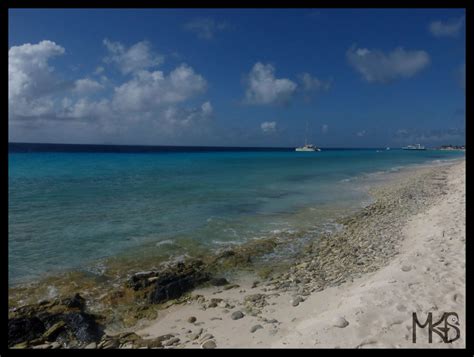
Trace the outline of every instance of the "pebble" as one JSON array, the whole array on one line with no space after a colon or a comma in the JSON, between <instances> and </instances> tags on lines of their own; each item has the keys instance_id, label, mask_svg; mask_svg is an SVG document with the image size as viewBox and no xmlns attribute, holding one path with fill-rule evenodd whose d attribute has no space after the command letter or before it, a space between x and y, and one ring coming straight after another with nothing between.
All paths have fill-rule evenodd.
<instances>
[{"instance_id":1,"label":"pebble","mask_svg":"<svg viewBox=\"0 0 474 357\"><path fill-rule=\"evenodd\" d=\"M214 286L221 286L229 284L229 283L226 278L220 277L222 278L214 278L210 280L210 284Z\"/></svg>"},{"instance_id":2,"label":"pebble","mask_svg":"<svg viewBox=\"0 0 474 357\"><path fill-rule=\"evenodd\" d=\"M403 265L401 269L402 271L407 272L411 270L411 266L407 265Z\"/></svg>"},{"instance_id":3,"label":"pebble","mask_svg":"<svg viewBox=\"0 0 474 357\"><path fill-rule=\"evenodd\" d=\"M243 318L245 315L240 311L236 311L231 314L231 318L234 320L237 320Z\"/></svg>"},{"instance_id":4,"label":"pebble","mask_svg":"<svg viewBox=\"0 0 474 357\"><path fill-rule=\"evenodd\" d=\"M196 322L197 318L196 320L196 317L192 316L190 317L186 320L190 323L192 323Z\"/></svg>"},{"instance_id":5,"label":"pebble","mask_svg":"<svg viewBox=\"0 0 474 357\"><path fill-rule=\"evenodd\" d=\"M302 302L305 300L302 297L298 296L294 298L291 301L292 306L296 307L297 306Z\"/></svg>"},{"instance_id":6,"label":"pebble","mask_svg":"<svg viewBox=\"0 0 474 357\"><path fill-rule=\"evenodd\" d=\"M252 284L251 288L256 288L260 283L260 281L254 281Z\"/></svg>"},{"instance_id":7,"label":"pebble","mask_svg":"<svg viewBox=\"0 0 474 357\"><path fill-rule=\"evenodd\" d=\"M202 342L207 341L205 340L209 340L215 337L212 334L208 333L207 333L199 340Z\"/></svg>"},{"instance_id":8,"label":"pebble","mask_svg":"<svg viewBox=\"0 0 474 357\"><path fill-rule=\"evenodd\" d=\"M163 342L163 346L170 346L174 344L179 343L180 339L177 337L173 337L175 338L170 339L165 342Z\"/></svg>"},{"instance_id":9,"label":"pebble","mask_svg":"<svg viewBox=\"0 0 474 357\"><path fill-rule=\"evenodd\" d=\"M97 346L96 342L93 342L89 344L84 347L86 349L96 349L97 347Z\"/></svg>"},{"instance_id":10,"label":"pebble","mask_svg":"<svg viewBox=\"0 0 474 357\"><path fill-rule=\"evenodd\" d=\"M263 329L263 326L259 325L253 325L255 326L251 327L250 332L253 333L259 329Z\"/></svg>"},{"instance_id":11,"label":"pebble","mask_svg":"<svg viewBox=\"0 0 474 357\"><path fill-rule=\"evenodd\" d=\"M33 349L50 349L51 347L51 345L49 344L43 344L34 346L33 345Z\"/></svg>"},{"instance_id":12,"label":"pebble","mask_svg":"<svg viewBox=\"0 0 474 357\"><path fill-rule=\"evenodd\" d=\"M56 341L51 344L51 349L57 349L61 347L60 343Z\"/></svg>"},{"instance_id":13,"label":"pebble","mask_svg":"<svg viewBox=\"0 0 474 357\"><path fill-rule=\"evenodd\" d=\"M237 284L231 284L226 286L222 289L225 290L229 290L234 288L238 288L241 286Z\"/></svg>"},{"instance_id":14,"label":"pebble","mask_svg":"<svg viewBox=\"0 0 474 357\"><path fill-rule=\"evenodd\" d=\"M216 348L216 344L215 341L211 340L208 340L202 344L201 347L201 348L206 349L212 349Z\"/></svg>"},{"instance_id":15,"label":"pebble","mask_svg":"<svg viewBox=\"0 0 474 357\"><path fill-rule=\"evenodd\" d=\"M335 319L333 323L333 326L341 328L344 328L348 326L349 324L349 323L344 317L340 316Z\"/></svg>"}]
</instances>

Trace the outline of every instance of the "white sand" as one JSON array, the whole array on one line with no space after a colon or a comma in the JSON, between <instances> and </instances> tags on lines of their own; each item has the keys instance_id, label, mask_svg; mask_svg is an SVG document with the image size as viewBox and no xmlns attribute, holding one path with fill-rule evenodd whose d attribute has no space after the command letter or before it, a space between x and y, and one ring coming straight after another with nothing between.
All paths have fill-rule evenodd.
<instances>
[{"instance_id":1,"label":"white sand","mask_svg":"<svg viewBox=\"0 0 474 357\"><path fill-rule=\"evenodd\" d=\"M424 213L413 216L403 230L405 237L399 254L386 266L379 270L339 286L312 293L304 302L295 307L290 303L291 295L286 293L268 297L269 305L264 308L261 316L247 316L238 320L232 320L230 316L233 311L243 310L242 301L245 296L258 293L273 294L262 286L251 288L251 281L238 281L241 287L216 293L222 290L214 287L196 290L193 294L202 294L208 299L215 297L228 299L235 307L226 312L224 308L209 308L204 311L196 301L180 306L173 306L162 313L157 320L136 333L150 338L169 333L175 334L180 340L180 347L200 347L199 339L193 341L189 336L202 328L201 337L210 333L218 348L233 347L288 347L325 348L340 347L346 348L369 347L458 347L465 347L465 162L463 161L452 168L448 176L447 194L439 197L436 203ZM433 312L433 320L437 321L443 312L456 312L459 317L461 338L451 344L443 344L437 334L433 334L433 343L429 345L426 330L417 329L417 344L412 343L412 312L416 312L423 323L428 312ZM334 327L335 321L343 317L350 323L344 328ZM266 323L261 318L276 319L279 323ZM189 316L195 316L198 320L194 323L186 322ZM264 327L252 333L251 327L258 324Z\"/></svg>"}]
</instances>

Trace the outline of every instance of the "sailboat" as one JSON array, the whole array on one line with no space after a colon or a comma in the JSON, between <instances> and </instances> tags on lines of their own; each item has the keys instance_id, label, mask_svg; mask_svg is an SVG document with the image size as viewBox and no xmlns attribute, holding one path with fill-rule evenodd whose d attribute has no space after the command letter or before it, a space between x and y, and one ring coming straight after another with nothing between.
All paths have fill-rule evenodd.
<instances>
[{"instance_id":1,"label":"sailboat","mask_svg":"<svg viewBox=\"0 0 474 357\"><path fill-rule=\"evenodd\" d=\"M312 144L308 144L307 141L308 126L308 122L306 122L305 145L303 146L295 148L295 151L302 152L313 152L317 151L319 152L322 150Z\"/></svg>"}]
</instances>

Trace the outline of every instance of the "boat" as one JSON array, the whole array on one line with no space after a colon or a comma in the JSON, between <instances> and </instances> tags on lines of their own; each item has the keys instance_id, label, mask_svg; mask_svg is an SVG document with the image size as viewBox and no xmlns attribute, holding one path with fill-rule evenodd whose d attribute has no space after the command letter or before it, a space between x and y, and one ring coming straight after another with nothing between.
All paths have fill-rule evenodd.
<instances>
[{"instance_id":1,"label":"boat","mask_svg":"<svg viewBox=\"0 0 474 357\"><path fill-rule=\"evenodd\" d=\"M321 150L321 149L311 144L308 144L307 141L308 123L307 121L306 123L305 144L303 146L295 148L295 151L302 152L320 152Z\"/></svg>"},{"instance_id":2,"label":"boat","mask_svg":"<svg viewBox=\"0 0 474 357\"><path fill-rule=\"evenodd\" d=\"M311 144L305 144L304 146L295 148L295 151L310 152L321 151L321 149Z\"/></svg>"},{"instance_id":3,"label":"boat","mask_svg":"<svg viewBox=\"0 0 474 357\"><path fill-rule=\"evenodd\" d=\"M390 147L386 147L386 150L390 150Z\"/></svg>"},{"instance_id":4,"label":"boat","mask_svg":"<svg viewBox=\"0 0 474 357\"><path fill-rule=\"evenodd\" d=\"M419 144L415 144L417 145L408 145L404 147L401 148L404 150L425 150L427 149L423 146Z\"/></svg>"}]
</instances>

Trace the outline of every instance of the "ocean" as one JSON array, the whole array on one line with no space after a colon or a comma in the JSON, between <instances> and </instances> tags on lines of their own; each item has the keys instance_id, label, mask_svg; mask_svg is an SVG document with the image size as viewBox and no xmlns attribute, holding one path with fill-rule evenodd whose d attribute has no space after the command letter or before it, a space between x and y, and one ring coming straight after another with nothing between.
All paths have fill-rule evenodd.
<instances>
[{"instance_id":1,"label":"ocean","mask_svg":"<svg viewBox=\"0 0 474 357\"><path fill-rule=\"evenodd\" d=\"M192 255L196 251L210 251L256 239L292 232L314 233L337 229L336 218L371 202L364 184L373 174L388 172L413 165L464 157L464 152L431 150L413 151L374 149L325 149L321 152L295 152L289 148L220 148L13 144L9 144L9 204L8 220L9 226L9 285L32 281L49 275L77 269L99 273L105 263L112 258L140 259L151 256L166 260Z\"/></svg>"}]
</instances>

